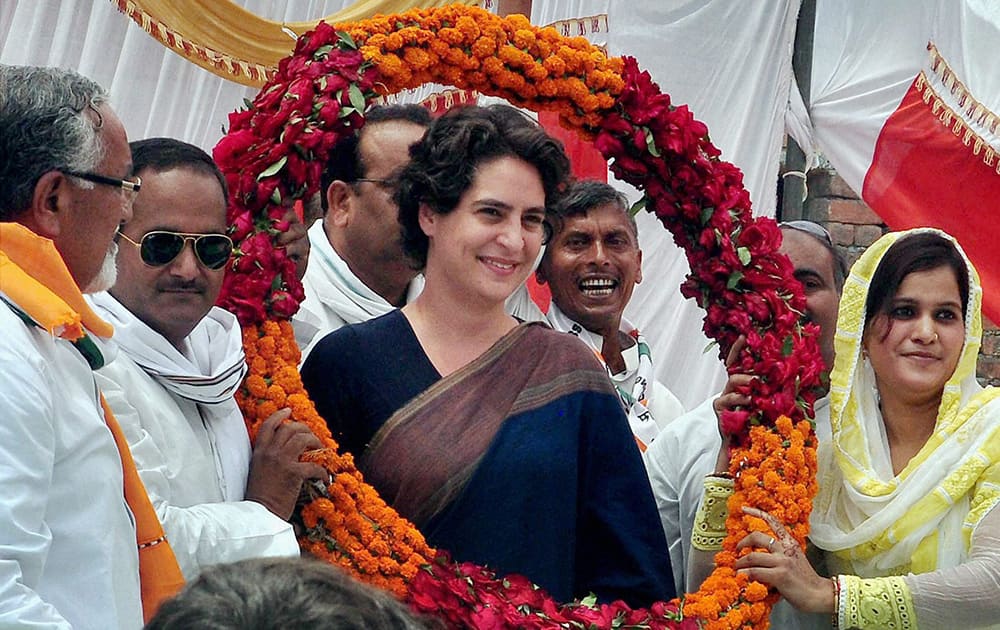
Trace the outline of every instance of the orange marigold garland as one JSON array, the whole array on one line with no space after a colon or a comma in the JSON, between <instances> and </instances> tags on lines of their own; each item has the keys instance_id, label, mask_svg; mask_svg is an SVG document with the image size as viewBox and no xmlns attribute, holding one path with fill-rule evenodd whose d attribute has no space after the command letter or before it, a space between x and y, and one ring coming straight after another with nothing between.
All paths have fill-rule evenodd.
<instances>
[{"instance_id":1,"label":"orange marigold garland","mask_svg":"<svg viewBox=\"0 0 1000 630\"><path fill-rule=\"evenodd\" d=\"M219 303L239 316L250 372L238 399L253 434L266 417L281 407L292 407L292 419L309 424L326 448L309 456L330 471L330 483L313 488L294 516L305 531L300 541L306 551L343 566L362 579L406 597L416 609L434 614L452 626L493 627L653 628L697 627L697 621L711 628L765 627L773 594L734 572L736 542L763 522L739 513L744 504L773 512L802 542L815 489L815 444L805 414L811 412L822 367L812 327L799 324L805 302L786 258L776 253L781 236L773 220L753 218L740 170L721 160L704 127L684 106L674 106L632 58L609 58L582 38L564 38L551 28L539 29L522 16L501 18L477 8L459 5L374 18L333 28L323 22L299 39L295 50L247 109L230 115L230 130L214 150L231 190L228 218L237 247ZM726 350L740 334L746 336L746 346L733 370L759 376L747 390L753 402L749 411L725 414L722 422L739 438L731 460L737 488L730 502L729 535L714 572L701 591L679 601L634 611L621 602L599 606L590 599L561 606L521 576L499 578L475 564L455 564L428 546L418 531L392 510L362 478L349 454L341 454L303 389L297 370L299 355L288 320L304 297L291 262L273 239L288 226L281 219L290 203L317 190L321 166L335 142L364 125L363 111L372 98L434 81L501 97L529 109L558 111L562 124L591 139L611 162L614 174L645 192L644 202L686 250L692 272L681 289L706 309L705 331Z\"/></svg>"},{"instance_id":2,"label":"orange marigold garland","mask_svg":"<svg viewBox=\"0 0 1000 630\"><path fill-rule=\"evenodd\" d=\"M321 464L331 475L330 483L324 488L315 488L310 499L298 508L296 516L305 533L299 538L302 549L312 555L343 567L360 579L390 591L401 597L406 596L408 583L413 579L420 567L428 564L437 553L427 545L419 531L385 504L371 486L365 484L349 453L340 453L326 425L305 392L297 367L301 355L289 320L268 320L260 324L245 325L243 332L244 348L251 370L236 398L244 414L253 438L265 419L280 408L289 407L295 420L304 423L325 444L323 449L309 453L306 459Z\"/></svg>"},{"instance_id":3,"label":"orange marigold garland","mask_svg":"<svg viewBox=\"0 0 1000 630\"><path fill-rule=\"evenodd\" d=\"M776 595L769 594L767 588L736 572L733 567L737 559L753 550L736 551L736 544L752 531L769 531L765 521L742 513L742 507L750 506L769 512L788 526L788 530L800 544L805 545L812 499L817 492L815 437L810 423L804 420L796 424L783 415L772 427L755 426L750 429L749 441L732 449L731 458L735 482L734 493L728 502L727 537L716 559L717 569L704 582L700 591L686 596L684 613L704 621L704 627L710 630L764 627Z\"/></svg>"}]
</instances>

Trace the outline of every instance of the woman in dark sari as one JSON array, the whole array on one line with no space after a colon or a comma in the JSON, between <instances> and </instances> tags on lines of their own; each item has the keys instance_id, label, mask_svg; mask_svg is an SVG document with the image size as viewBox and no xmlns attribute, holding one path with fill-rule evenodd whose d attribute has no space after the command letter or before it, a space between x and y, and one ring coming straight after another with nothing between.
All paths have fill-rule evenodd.
<instances>
[{"instance_id":1,"label":"woman in dark sari","mask_svg":"<svg viewBox=\"0 0 1000 630\"><path fill-rule=\"evenodd\" d=\"M430 543L452 553L455 560L482 563L502 574L521 573L563 601L593 593L602 601L622 599L635 606L673 597L669 557L640 456L610 382L591 352L577 340L538 324L524 324L504 312L505 301L531 272L547 233L546 213L568 175L568 161L559 143L513 108L463 108L440 117L411 151L411 161L399 178L397 194L405 249L426 276L424 291L399 311L333 332L316 346L303 368L304 383L343 448L358 457L362 471L390 504L420 527Z\"/></svg>"}]
</instances>

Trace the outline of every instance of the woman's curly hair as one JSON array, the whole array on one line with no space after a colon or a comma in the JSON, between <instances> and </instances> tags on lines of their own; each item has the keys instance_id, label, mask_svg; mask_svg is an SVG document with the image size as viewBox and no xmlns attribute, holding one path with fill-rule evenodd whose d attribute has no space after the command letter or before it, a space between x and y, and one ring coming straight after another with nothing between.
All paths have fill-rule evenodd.
<instances>
[{"instance_id":1,"label":"woman's curly hair","mask_svg":"<svg viewBox=\"0 0 1000 630\"><path fill-rule=\"evenodd\" d=\"M419 225L419 208L424 203L437 214L446 214L454 210L463 194L471 186L479 165L504 157L512 157L525 161L537 170L541 178L544 191L546 208L552 207L569 178L570 164L561 143L547 134L538 124L514 108L506 105L495 105L487 107L470 106L454 109L434 121L421 141L410 149L411 160L399 176L396 194L405 253L422 269L426 264L429 241Z\"/></svg>"}]
</instances>

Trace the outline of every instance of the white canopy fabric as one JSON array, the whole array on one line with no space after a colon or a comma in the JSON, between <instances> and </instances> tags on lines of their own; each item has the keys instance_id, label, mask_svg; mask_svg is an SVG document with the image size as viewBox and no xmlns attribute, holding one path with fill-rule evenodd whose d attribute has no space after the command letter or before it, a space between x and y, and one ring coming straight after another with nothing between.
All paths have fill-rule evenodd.
<instances>
[{"instance_id":1,"label":"white canopy fabric","mask_svg":"<svg viewBox=\"0 0 1000 630\"><path fill-rule=\"evenodd\" d=\"M791 57L799 0L783 0L765 3L718 0L674 0L638 3L610 2L608 52L633 55L677 105L688 104L697 119L707 123L712 140L722 151L722 157L740 167L757 216L774 216L784 128L784 117L792 85ZM716 349L703 353L709 342L701 331L704 313L693 301L684 299L677 289L689 270L685 258L653 216L638 216L644 257L644 281L636 290L626 314L646 335L652 348L658 378L690 409L721 390L726 378Z\"/></svg>"},{"instance_id":2,"label":"white canopy fabric","mask_svg":"<svg viewBox=\"0 0 1000 630\"><path fill-rule=\"evenodd\" d=\"M810 109L814 142L849 185L895 230L930 225L955 235L979 271L984 291L984 314L1000 322L1000 261L995 252L1000 233L995 209L1000 190L1000 74L996 69L996 51L1000 46L1000 4L994 0L927 0L917 3L901 0L861 3L850 0L818 0Z\"/></svg>"},{"instance_id":3,"label":"white canopy fabric","mask_svg":"<svg viewBox=\"0 0 1000 630\"><path fill-rule=\"evenodd\" d=\"M831 162L848 185L860 193L879 135L887 118L897 107L918 72L928 67L927 43L932 41L974 97L994 113L1000 112L1000 75L997 71L995 52L1000 44L1000 4L992 0L927 0L917 3L906 0L885 0L863 4L852 0L818 0L817 9L811 93L809 109L816 145ZM1000 151L1000 129L990 130L980 127L978 131Z\"/></svg>"},{"instance_id":4,"label":"white canopy fabric","mask_svg":"<svg viewBox=\"0 0 1000 630\"><path fill-rule=\"evenodd\" d=\"M243 98L252 98L258 91L220 78L168 50L125 16L108 0L6 0L0 4L0 64L59 66L73 69L93 79L109 90L115 110L123 120L130 139L164 136L178 138L210 150L221 137L228 115L243 103ZM239 4L263 17L275 20L302 20L322 17L351 4L351 0L245 0Z\"/></svg>"}]
</instances>

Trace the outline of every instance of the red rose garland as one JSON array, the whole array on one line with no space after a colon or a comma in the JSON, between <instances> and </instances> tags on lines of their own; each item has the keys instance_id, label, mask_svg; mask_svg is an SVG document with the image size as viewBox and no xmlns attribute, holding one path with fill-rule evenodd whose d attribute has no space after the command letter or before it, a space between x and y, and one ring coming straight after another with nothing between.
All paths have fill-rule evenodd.
<instances>
[{"instance_id":1,"label":"red rose garland","mask_svg":"<svg viewBox=\"0 0 1000 630\"><path fill-rule=\"evenodd\" d=\"M693 627L695 617L710 627L754 627L767 622L767 590L732 572L734 542L763 523L738 514L739 505L750 504L775 512L802 541L807 527L809 503L815 491L815 448L808 423L796 424L813 405L822 365L811 327L799 324L805 301L786 257L776 254L781 234L772 219L753 219L740 171L725 161L686 106L674 106L632 58L610 59L581 38L562 38L554 30L532 27L523 16L499 17L473 7L453 6L369 19L335 29L323 23L299 39L295 50L247 109L231 115L228 135L216 146L215 157L226 176L231 194L228 216L237 249L219 303L236 314L244 326L248 356L260 356L258 344L292 345L290 326L260 326L290 318L304 297L292 263L273 239L287 227L281 220L291 202L318 189L321 167L335 142L363 125L362 111L377 92L388 93L434 81L504 97L524 107L557 110L564 124L595 140L617 176L643 190L646 209L655 213L687 253L692 272L680 289L707 310L704 329L725 350L742 334L748 341L733 370L758 375L749 389L752 411L729 413L722 419L736 435L749 437L733 451L733 472L741 478L731 504L730 535L707 590L686 597L684 619L676 603L659 603L647 610L631 610L621 602L599 606L588 600L561 606L518 575L499 579L477 565L450 563L443 554L416 574L409 568L416 559L434 555L414 529L375 497L348 457L333 454L335 445L303 391L294 369L297 353L289 351L250 363L253 392L245 387L238 399L252 427L280 400L296 400L292 417L309 422L329 447L323 463L337 474L336 501L321 496L298 511L307 530L302 542L369 581L406 593L413 608L435 614L452 625L479 627ZM364 517L338 513L337 509L357 510ZM786 459L800 465L785 472Z\"/></svg>"}]
</instances>

